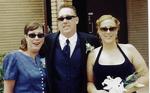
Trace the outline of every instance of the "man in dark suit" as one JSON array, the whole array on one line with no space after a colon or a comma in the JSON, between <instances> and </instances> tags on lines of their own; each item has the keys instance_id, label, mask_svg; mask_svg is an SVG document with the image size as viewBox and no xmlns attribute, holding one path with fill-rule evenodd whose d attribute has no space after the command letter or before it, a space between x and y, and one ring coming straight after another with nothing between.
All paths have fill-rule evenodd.
<instances>
[{"instance_id":1,"label":"man in dark suit","mask_svg":"<svg viewBox=\"0 0 150 93\"><path fill-rule=\"evenodd\" d=\"M48 73L48 84L49 92L47 93L85 93L87 92L86 69L87 54L86 47L87 43L91 45L92 46L97 47L100 45L99 41L97 37L86 33L78 32L77 31L77 25L79 21L79 19L76 13L76 11L74 7L72 6L64 5L60 7L58 14L58 22L59 32L53 33L48 34L45 38L45 42L43 46L44 48L46 60L46 65ZM70 47L65 50L65 54L64 52L64 48L65 46ZM66 43L67 40L67 45Z\"/></svg>"}]
</instances>

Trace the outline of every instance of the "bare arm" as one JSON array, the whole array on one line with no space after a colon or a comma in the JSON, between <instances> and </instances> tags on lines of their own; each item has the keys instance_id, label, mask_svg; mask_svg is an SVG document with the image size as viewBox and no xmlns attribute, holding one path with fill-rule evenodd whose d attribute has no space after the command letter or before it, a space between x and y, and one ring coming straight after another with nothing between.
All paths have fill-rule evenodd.
<instances>
[{"instance_id":1,"label":"bare arm","mask_svg":"<svg viewBox=\"0 0 150 93\"><path fill-rule=\"evenodd\" d=\"M87 77L88 81L87 88L88 93L94 93L94 92L96 89L95 84L94 86L93 73L93 69L94 57L95 59L94 55L94 51L93 51L89 53L87 63Z\"/></svg>"},{"instance_id":2,"label":"bare arm","mask_svg":"<svg viewBox=\"0 0 150 93\"><path fill-rule=\"evenodd\" d=\"M139 83L144 85L145 86L149 85L148 84L148 68L145 62L145 61L142 56L138 51L133 45L129 45L130 54L132 59L131 60L131 61L134 66L136 70L136 73L137 71L140 76L133 84L135 84ZM130 93L136 90L140 89L141 88L133 87L129 87L132 85L130 85L126 87L128 91L126 92L129 93Z\"/></svg>"},{"instance_id":3,"label":"bare arm","mask_svg":"<svg viewBox=\"0 0 150 93\"><path fill-rule=\"evenodd\" d=\"M15 80L4 80L4 93L13 93L14 91Z\"/></svg>"}]
</instances>

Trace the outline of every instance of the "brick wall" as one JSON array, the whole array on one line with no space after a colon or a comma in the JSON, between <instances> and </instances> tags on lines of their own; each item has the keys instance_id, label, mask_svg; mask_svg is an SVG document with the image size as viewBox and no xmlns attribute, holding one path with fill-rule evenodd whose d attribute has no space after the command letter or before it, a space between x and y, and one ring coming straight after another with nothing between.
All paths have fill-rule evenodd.
<instances>
[{"instance_id":1,"label":"brick wall","mask_svg":"<svg viewBox=\"0 0 150 93\"><path fill-rule=\"evenodd\" d=\"M142 56L143 56L147 63L148 63L148 8L147 4L148 6L147 0L127 0L127 10L128 14L127 12L128 20L128 37L129 43L133 44L140 52Z\"/></svg>"},{"instance_id":2,"label":"brick wall","mask_svg":"<svg viewBox=\"0 0 150 93\"><path fill-rule=\"evenodd\" d=\"M0 0L0 54L3 53L13 50L18 49L20 45L20 41L23 36L23 30L26 23L30 21L35 20L39 22L43 23L44 17L43 0L21 0L21 3L20 0Z\"/></svg>"},{"instance_id":3,"label":"brick wall","mask_svg":"<svg viewBox=\"0 0 150 93\"><path fill-rule=\"evenodd\" d=\"M58 27L57 16L58 10L61 5L64 4L72 5L72 0L51 0L51 8L52 22L52 32L57 32L58 31Z\"/></svg>"},{"instance_id":4,"label":"brick wall","mask_svg":"<svg viewBox=\"0 0 150 93\"><path fill-rule=\"evenodd\" d=\"M148 59L148 5L147 0L127 0L127 9L128 15L127 13L128 19L128 37L129 43L133 44L139 51L144 58L147 64L149 64ZM139 93L149 93L149 87L147 87L138 91L136 92Z\"/></svg>"}]
</instances>

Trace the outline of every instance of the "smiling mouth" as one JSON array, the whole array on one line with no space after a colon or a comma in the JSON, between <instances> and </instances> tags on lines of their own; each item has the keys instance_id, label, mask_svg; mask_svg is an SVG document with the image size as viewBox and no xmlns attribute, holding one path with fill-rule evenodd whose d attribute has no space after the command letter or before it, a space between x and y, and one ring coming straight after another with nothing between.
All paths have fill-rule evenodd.
<instances>
[{"instance_id":1,"label":"smiling mouth","mask_svg":"<svg viewBox=\"0 0 150 93\"><path fill-rule=\"evenodd\" d=\"M63 29L68 30L71 28L69 26L65 26L64 28L63 26Z\"/></svg>"},{"instance_id":2,"label":"smiling mouth","mask_svg":"<svg viewBox=\"0 0 150 93\"><path fill-rule=\"evenodd\" d=\"M106 37L109 38L107 37L112 37L112 35L106 36L108 35L104 36Z\"/></svg>"},{"instance_id":3,"label":"smiling mouth","mask_svg":"<svg viewBox=\"0 0 150 93\"><path fill-rule=\"evenodd\" d=\"M62 28L69 28L69 26L65 26Z\"/></svg>"},{"instance_id":4,"label":"smiling mouth","mask_svg":"<svg viewBox=\"0 0 150 93\"><path fill-rule=\"evenodd\" d=\"M40 42L34 42L36 43L32 43L37 46L40 45Z\"/></svg>"},{"instance_id":5,"label":"smiling mouth","mask_svg":"<svg viewBox=\"0 0 150 93\"><path fill-rule=\"evenodd\" d=\"M105 39L112 39L112 36L105 36Z\"/></svg>"}]
</instances>

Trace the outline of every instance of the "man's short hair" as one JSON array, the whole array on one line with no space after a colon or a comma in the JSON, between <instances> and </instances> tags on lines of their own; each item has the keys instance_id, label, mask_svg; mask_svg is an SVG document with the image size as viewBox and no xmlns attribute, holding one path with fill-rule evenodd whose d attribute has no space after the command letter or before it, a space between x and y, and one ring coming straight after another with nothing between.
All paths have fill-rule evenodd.
<instances>
[{"instance_id":1,"label":"man's short hair","mask_svg":"<svg viewBox=\"0 0 150 93\"><path fill-rule=\"evenodd\" d=\"M73 10L76 15L77 15L76 8L72 5L64 4L60 6L58 10L58 12L63 8L69 8Z\"/></svg>"}]
</instances>

